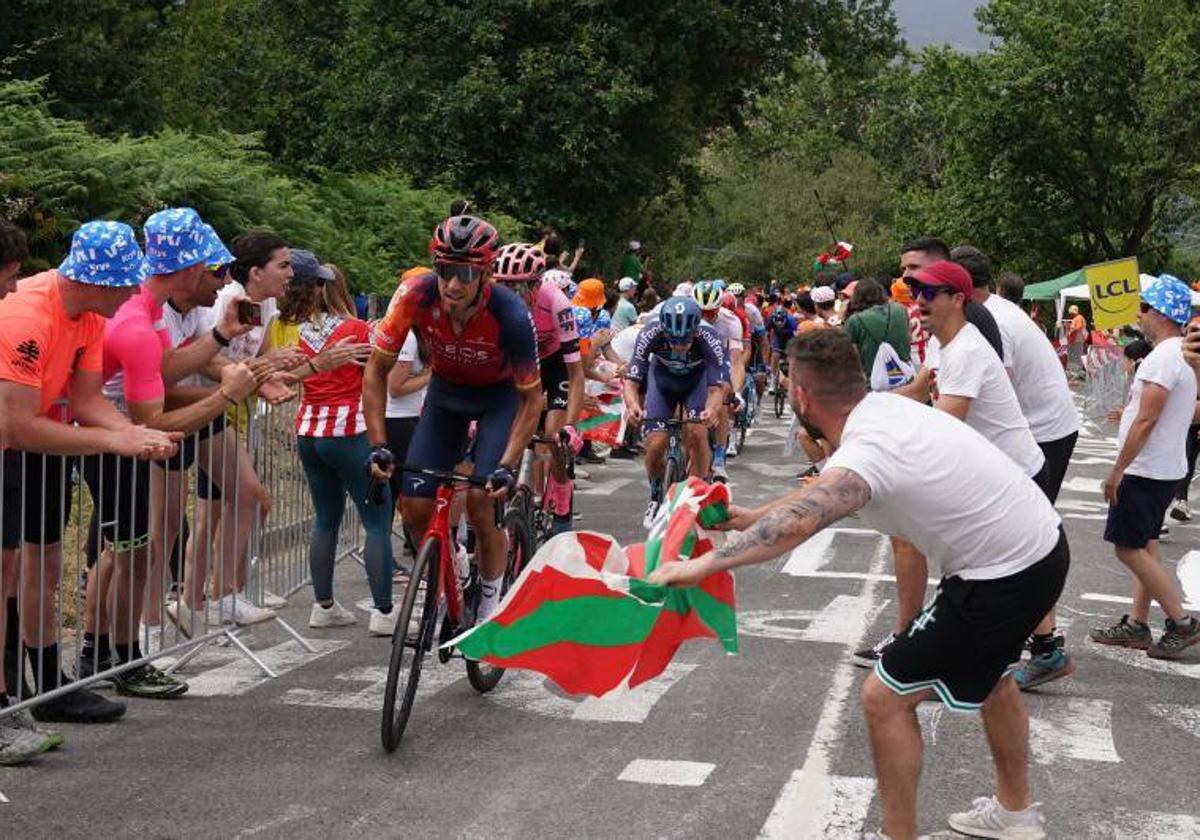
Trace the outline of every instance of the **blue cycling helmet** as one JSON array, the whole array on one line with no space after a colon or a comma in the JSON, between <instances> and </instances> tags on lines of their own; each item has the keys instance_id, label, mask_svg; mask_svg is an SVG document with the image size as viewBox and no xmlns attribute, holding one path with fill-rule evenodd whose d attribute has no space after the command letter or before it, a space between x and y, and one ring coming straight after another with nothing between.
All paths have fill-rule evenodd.
<instances>
[{"instance_id":1,"label":"blue cycling helmet","mask_svg":"<svg viewBox=\"0 0 1200 840\"><path fill-rule=\"evenodd\" d=\"M659 312L659 320L663 330L670 339L686 339L694 336L701 322L701 311L699 305L690 297L677 296L669 298L663 303Z\"/></svg>"}]
</instances>

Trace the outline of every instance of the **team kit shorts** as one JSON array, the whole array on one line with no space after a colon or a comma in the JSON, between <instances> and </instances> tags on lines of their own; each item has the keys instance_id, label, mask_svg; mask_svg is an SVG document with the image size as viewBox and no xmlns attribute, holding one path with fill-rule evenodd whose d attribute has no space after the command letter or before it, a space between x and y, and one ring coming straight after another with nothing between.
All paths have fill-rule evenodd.
<instances>
[{"instance_id":1,"label":"team kit shorts","mask_svg":"<svg viewBox=\"0 0 1200 840\"><path fill-rule=\"evenodd\" d=\"M682 404L686 418L695 419L705 408L708 392L707 371L702 367L687 376L679 376L668 373L659 365L652 364L649 371L645 392L645 417L643 429L646 434L662 431L666 428L666 421L675 417L678 409Z\"/></svg>"},{"instance_id":2,"label":"team kit shorts","mask_svg":"<svg viewBox=\"0 0 1200 840\"><path fill-rule=\"evenodd\" d=\"M1060 526L1058 540L1052 551L1038 562L1012 575L992 580L968 580L955 576L942 578L933 599L885 649L874 670L879 680L901 695L931 689L947 707L957 711L977 711L1003 677L1016 668L1029 635L1057 601L1065 583L1069 564L1069 546Z\"/></svg>"}]
</instances>

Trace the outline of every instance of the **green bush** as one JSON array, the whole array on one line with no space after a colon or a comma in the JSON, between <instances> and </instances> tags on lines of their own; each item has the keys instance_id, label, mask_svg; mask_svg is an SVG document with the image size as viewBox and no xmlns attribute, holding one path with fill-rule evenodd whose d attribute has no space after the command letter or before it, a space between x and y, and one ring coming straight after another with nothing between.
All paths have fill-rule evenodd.
<instances>
[{"instance_id":1,"label":"green bush","mask_svg":"<svg viewBox=\"0 0 1200 840\"><path fill-rule=\"evenodd\" d=\"M337 263L346 273L354 290L384 292L393 288L397 271L425 259L431 228L447 211L453 195L446 190L413 188L403 174L392 172L353 174L317 172L313 178L300 178L276 165L263 150L258 135L222 133L201 135L168 129L150 136L107 138L93 135L80 123L53 117L39 82L0 83L0 215L24 227L31 238L31 270L56 265L68 249L71 233L84 221L97 218L119 219L138 227L149 214L168 206L193 206L227 240L250 228L272 228L296 245L311 248L321 259ZM521 226L514 219L501 216L492 219L506 236L516 236Z\"/></svg>"}]
</instances>

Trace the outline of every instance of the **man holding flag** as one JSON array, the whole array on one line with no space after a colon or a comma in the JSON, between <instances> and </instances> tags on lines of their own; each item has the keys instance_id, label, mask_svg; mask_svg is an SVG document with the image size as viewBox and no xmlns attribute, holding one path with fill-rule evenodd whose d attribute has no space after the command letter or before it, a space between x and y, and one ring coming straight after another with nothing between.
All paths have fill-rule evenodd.
<instances>
[{"instance_id":1,"label":"man holding flag","mask_svg":"<svg viewBox=\"0 0 1200 840\"><path fill-rule=\"evenodd\" d=\"M981 713L997 771L997 795L977 798L970 811L950 815L950 827L968 835L1043 838L1042 817L1029 795L1028 712L1011 674L1027 637L1061 592L1069 563L1069 551L1059 516L1032 480L1003 453L975 431L946 413L891 393L869 393L852 341L842 331L818 330L799 337L789 345L791 406L812 435L828 440L835 449L819 478L757 511L732 508L724 528L740 531L722 546L693 560L659 566L648 582L691 587L715 573L776 558L852 512L883 533L904 538L940 567L943 575L934 598L884 650L862 693L883 808L883 837L904 840L917 836L916 794L923 747L915 710L920 702L937 698L952 710Z\"/></svg>"}]
</instances>

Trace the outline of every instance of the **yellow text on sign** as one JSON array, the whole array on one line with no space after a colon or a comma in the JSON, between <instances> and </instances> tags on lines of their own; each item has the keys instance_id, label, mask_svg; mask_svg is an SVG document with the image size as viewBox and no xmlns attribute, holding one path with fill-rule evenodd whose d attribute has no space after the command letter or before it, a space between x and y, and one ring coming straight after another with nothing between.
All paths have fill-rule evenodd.
<instances>
[{"instance_id":1,"label":"yellow text on sign","mask_svg":"<svg viewBox=\"0 0 1200 840\"><path fill-rule=\"evenodd\" d=\"M1095 328L1103 330L1116 328L1136 322L1139 316L1140 288L1138 265L1135 257L1086 266L1083 271L1089 290Z\"/></svg>"}]
</instances>

